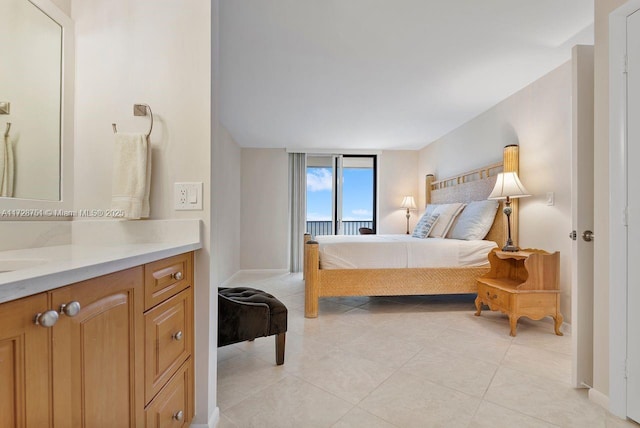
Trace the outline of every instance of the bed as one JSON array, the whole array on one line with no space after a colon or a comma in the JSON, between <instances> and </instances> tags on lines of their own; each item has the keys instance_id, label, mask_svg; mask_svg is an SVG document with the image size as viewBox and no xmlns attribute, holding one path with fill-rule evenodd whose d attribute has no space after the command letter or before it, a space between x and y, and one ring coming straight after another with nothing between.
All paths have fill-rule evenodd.
<instances>
[{"instance_id":1,"label":"bed","mask_svg":"<svg viewBox=\"0 0 640 428\"><path fill-rule=\"evenodd\" d=\"M429 295L440 294L464 294L477 292L476 279L489 271L488 262L480 266L448 267L417 267L395 268L321 268L320 264L319 243L311 239L311 235L305 234L304 242L305 318L316 318L318 314L318 302L320 297L357 296ZM425 196L426 204L447 204L457 202L467 203L486 199L495 185L496 176L500 172L518 171L518 145L511 145L504 148L502 161L443 180L436 180L434 175L427 175L425 181ZM490 241L501 247L506 242L506 223L501 204L485 240ZM517 243L518 231L518 199L512 201L511 232L513 240ZM361 237L370 238L375 235Z\"/></svg>"}]
</instances>

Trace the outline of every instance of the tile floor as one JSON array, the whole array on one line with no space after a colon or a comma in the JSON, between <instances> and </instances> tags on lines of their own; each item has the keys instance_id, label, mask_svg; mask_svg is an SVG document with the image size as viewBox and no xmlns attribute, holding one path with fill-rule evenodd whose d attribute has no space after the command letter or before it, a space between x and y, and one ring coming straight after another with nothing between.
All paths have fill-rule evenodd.
<instances>
[{"instance_id":1,"label":"tile floor","mask_svg":"<svg viewBox=\"0 0 640 428\"><path fill-rule=\"evenodd\" d=\"M271 292L288 306L289 313L285 365L276 367L274 336L218 349L218 405L221 411L220 428L269 427L341 427L400 427L639 427L634 423L618 419L587 399L587 391L570 387L571 359L571 338L568 331L563 337L554 335L551 320L534 321L520 319L517 337L510 338L507 318L499 313L484 311L481 317L474 317L473 296L431 296L374 298L360 297L321 299L319 318L304 319L304 284L299 274L286 275L243 273L235 278L231 286L244 285Z\"/></svg>"}]
</instances>

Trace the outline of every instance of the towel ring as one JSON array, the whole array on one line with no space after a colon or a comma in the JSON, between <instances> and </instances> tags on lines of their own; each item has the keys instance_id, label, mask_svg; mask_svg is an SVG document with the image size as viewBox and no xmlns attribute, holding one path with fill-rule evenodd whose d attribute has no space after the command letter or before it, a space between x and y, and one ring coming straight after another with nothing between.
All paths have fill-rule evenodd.
<instances>
[{"instance_id":1,"label":"towel ring","mask_svg":"<svg viewBox=\"0 0 640 428\"><path fill-rule=\"evenodd\" d=\"M150 117L150 126L149 130L147 134L145 134L148 139L152 131L153 127L153 114L150 106L146 104L134 104L133 109L134 116L146 116L147 112ZM116 123L112 123L112 128L114 133L118 133Z\"/></svg>"},{"instance_id":2,"label":"towel ring","mask_svg":"<svg viewBox=\"0 0 640 428\"><path fill-rule=\"evenodd\" d=\"M4 135L5 139L7 137L9 137L9 135L12 123L8 122L6 124L6 129Z\"/></svg>"}]
</instances>

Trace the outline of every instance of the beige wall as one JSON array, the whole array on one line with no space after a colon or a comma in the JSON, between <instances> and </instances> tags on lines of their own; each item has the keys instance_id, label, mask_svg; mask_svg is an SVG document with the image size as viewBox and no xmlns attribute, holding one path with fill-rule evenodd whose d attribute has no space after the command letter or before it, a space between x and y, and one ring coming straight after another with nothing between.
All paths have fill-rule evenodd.
<instances>
[{"instance_id":1,"label":"beige wall","mask_svg":"<svg viewBox=\"0 0 640 428\"><path fill-rule=\"evenodd\" d=\"M241 165L242 176L241 185L241 254L240 261L241 269L278 269L289 270L288 247L289 232L288 219L288 153L283 149L254 149L242 148Z\"/></svg>"},{"instance_id":2,"label":"beige wall","mask_svg":"<svg viewBox=\"0 0 640 428\"><path fill-rule=\"evenodd\" d=\"M132 116L133 103L148 103L153 110L155 122L151 136L152 152L151 219L182 218L200 218L204 224L203 249L196 253L195 297L196 337L196 423L206 423L215 410L215 384L216 338L211 319L216 317L217 296L210 281L211 173L211 2L207 0L191 0L188 7L178 1L73 0L71 9L76 31L76 101L74 209L109 208L111 192L113 135L110 123L116 122L121 132L146 132L149 125L148 118ZM173 183L177 181L196 181L204 183L204 211L173 211Z\"/></svg>"},{"instance_id":3,"label":"beige wall","mask_svg":"<svg viewBox=\"0 0 640 428\"><path fill-rule=\"evenodd\" d=\"M215 266L215 284L220 285L234 274L240 270L241 216L241 199L242 195L241 178L242 150L235 142L225 128L219 125L216 133L217 137L214 147L213 184L214 218L215 239L212 244L213 261Z\"/></svg>"},{"instance_id":4,"label":"beige wall","mask_svg":"<svg viewBox=\"0 0 640 428\"><path fill-rule=\"evenodd\" d=\"M401 234L406 232L406 210L399 208L404 196L413 196L418 206L418 210L411 212L410 223L410 231L412 231L425 207L419 204L418 186L415 178L417 174L418 158L416 151L383 151L378 158L378 234Z\"/></svg>"},{"instance_id":5,"label":"beige wall","mask_svg":"<svg viewBox=\"0 0 640 428\"><path fill-rule=\"evenodd\" d=\"M571 227L571 70L571 62L567 62L477 117L421 150L418 168L418 182L420 187L421 205L424 205L424 176L432 172L438 177L443 178L501 160L503 146L511 144L520 144L520 179L533 196L522 200L520 204L520 246L540 248L561 253L560 285L562 290L561 309L566 321L571 322L570 276L571 242L567 237ZM555 192L555 206L546 206L546 192Z\"/></svg>"},{"instance_id":6,"label":"beige wall","mask_svg":"<svg viewBox=\"0 0 640 428\"><path fill-rule=\"evenodd\" d=\"M241 269L272 269L289 270L288 250L289 246L288 203L288 155L284 149L262 149L242 148L242 180L241 195L242 199L241 222ZM406 212L399 208L403 195L413 195L418 202L417 187L415 179L417 168L417 153L413 151L384 151L378 157L378 210L379 226L378 233L393 234L406 232ZM416 224L418 212L413 212L411 219L411 227Z\"/></svg>"},{"instance_id":7,"label":"beige wall","mask_svg":"<svg viewBox=\"0 0 640 428\"><path fill-rule=\"evenodd\" d=\"M71 16L71 0L52 0L53 3L62 11L68 16Z\"/></svg>"},{"instance_id":8,"label":"beige wall","mask_svg":"<svg viewBox=\"0 0 640 428\"><path fill-rule=\"evenodd\" d=\"M626 2L622 0L595 0L595 9L594 79L595 83L594 94L594 178L594 231L598 237L594 242L594 278L594 389L608 397L609 391L609 262L609 218L608 214L609 200L609 64L608 56L609 52L608 21L610 12Z\"/></svg>"}]
</instances>

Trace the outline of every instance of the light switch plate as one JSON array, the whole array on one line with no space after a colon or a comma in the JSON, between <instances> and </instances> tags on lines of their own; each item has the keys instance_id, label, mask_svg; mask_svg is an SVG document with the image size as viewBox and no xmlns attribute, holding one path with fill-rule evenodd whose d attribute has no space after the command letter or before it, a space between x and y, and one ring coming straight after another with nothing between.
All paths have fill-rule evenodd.
<instances>
[{"instance_id":1,"label":"light switch plate","mask_svg":"<svg viewBox=\"0 0 640 428\"><path fill-rule=\"evenodd\" d=\"M176 182L174 185L174 206L175 210L203 210L203 182Z\"/></svg>"},{"instance_id":2,"label":"light switch plate","mask_svg":"<svg viewBox=\"0 0 640 428\"><path fill-rule=\"evenodd\" d=\"M546 200L546 204L549 206L553 206L554 204L554 192L547 192L546 196L547 196Z\"/></svg>"}]
</instances>

